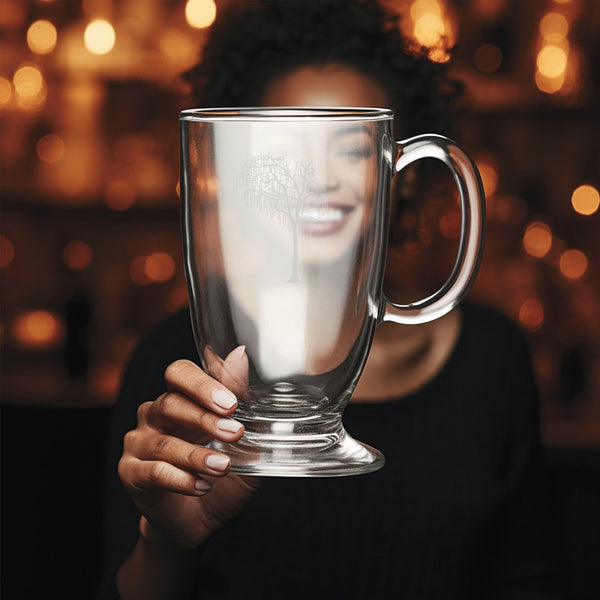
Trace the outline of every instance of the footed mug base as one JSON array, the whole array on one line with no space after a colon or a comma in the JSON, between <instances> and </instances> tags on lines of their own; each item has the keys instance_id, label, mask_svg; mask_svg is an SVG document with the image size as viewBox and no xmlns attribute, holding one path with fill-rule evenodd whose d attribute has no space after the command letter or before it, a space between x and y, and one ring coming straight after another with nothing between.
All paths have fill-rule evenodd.
<instances>
[{"instance_id":1,"label":"footed mug base","mask_svg":"<svg viewBox=\"0 0 600 600\"><path fill-rule=\"evenodd\" d=\"M229 444L215 439L208 447L229 455L231 462L231 472L238 474L260 476L291 477L325 477L357 475L376 471L383 467L385 459L381 452L352 438L339 423L333 432L329 427L326 433L304 432L302 420L288 419L284 420L262 421L259 431L251 431L252 423L246 423L246 433L237 443Z\"/></svg>"}]
</instances>

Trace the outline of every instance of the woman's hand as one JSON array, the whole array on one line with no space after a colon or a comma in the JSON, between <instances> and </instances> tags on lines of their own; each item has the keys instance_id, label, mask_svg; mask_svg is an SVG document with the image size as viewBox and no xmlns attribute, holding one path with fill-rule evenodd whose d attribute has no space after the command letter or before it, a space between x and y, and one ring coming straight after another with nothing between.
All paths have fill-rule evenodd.
<instances>
[{"instance_id":1,"label":"woman's hand","mask_svg":"<svg viewBox=\"0 0 600 600\"><path fill-rule=\"evenodd\" d=\"M245 504L259 485L259 478L239 476L229 473L230 461L226 455L204 447L212 438L232 443L243 437L243 426L230 417L238 405L232 390L243 395L248 381L248 362L244 347L235 349L223 362L209 349L205 354L210 370L220 381L211 377L190 361L180 360L169 365L165 372L167 392L151 402L139 406L137 427L125 435L123 454L119 463L119 476L142 514L140 529L141 536L148 543L175 550L189 550L197 547L214 531L233 518Z\"/></svg>"}]
</instances>

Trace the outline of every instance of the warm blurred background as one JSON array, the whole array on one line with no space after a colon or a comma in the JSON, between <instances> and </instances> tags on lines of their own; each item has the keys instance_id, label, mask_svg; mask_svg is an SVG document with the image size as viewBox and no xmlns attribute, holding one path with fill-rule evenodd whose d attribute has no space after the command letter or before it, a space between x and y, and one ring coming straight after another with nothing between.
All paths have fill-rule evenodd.
<instances>
[{"instance_id":1,"label":"warm blurred background","mask_svg":"<svg viewBox=\"0 0 600 600\"><path fill-rule=\"evenodd\" d=\"M12 520L13 508L39 507L39 502L22 503L27 491L45 492L27 481L50 469L60 489L69 489L75 477L87 485L90 510L100 510L99 487L85 468L73 473L66 461L73 444L90 460L90 471L102 469L101 448L108 405L114 402L123 366L140 335L186 302L179 230L178 171L178 110L191 106L179 75L198 60L206 34L224 0L0 0L0 158L2 173L2 226L1 233L3 457L20 455L18 469L12 461L6 471L3 521ZM387 4L401 12L407 36L430 49L431 61L448 61L445 44L457 45L449 65L466 86L466 104L454 137L478 162L488 202L487 244L483 264L471 299L494 305L518 322L530 339L541 396L541 427L561 496L570 586L586 598L580 575L598 555L599 522L572 515L600 513L596 491L600 435L600 2L589 0L388 0ZM426 230L405 245L405 258L415 270L452 246L461 219L454 204L435 205L429 211ZM29 464L27 451L14 448L26 439L35 446L37 464ZM32 531L49 516L33 509L27 520ZM22 549L24 561L43 560L42 550ZM48 577L66 567L57 556L46 567ZM91 545L101 525L87 530ZM63 521L68 510L52 507ZM95 570L79 575L93 582Z\"/></svg>"}]
</instances>

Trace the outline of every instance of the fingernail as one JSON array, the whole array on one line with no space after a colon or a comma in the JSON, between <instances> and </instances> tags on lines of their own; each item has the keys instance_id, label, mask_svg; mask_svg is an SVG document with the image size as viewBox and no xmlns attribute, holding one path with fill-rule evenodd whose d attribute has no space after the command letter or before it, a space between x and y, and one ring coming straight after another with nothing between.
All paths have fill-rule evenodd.
<instances>
[{"instance_id":1,"label":"fingernail","mask_svg":"<svg viewBox=\"0 0 600 600\"><path fill-rule=\"evenodd\" d=\"M224 471L228 468L230 461L228 457L223 455L211 454L206 459L206 466L211 469L219 471Z\"/></svg>"},{"instance_id":2,"label":"fingernail","mask_svg":"<svg viewBox=\"0 0 600 600\"><path fill-rule=\"evenodd\" d=\"M228 410L237 404L237 400L235 396L230 393L220 389L215 389L211 395L213 402L223 409Z\"/></svg>"},{"instance_id":3,"label":"fingernail","mask_svg":"<svg viewBox=\"0 0 600 600\"><path fill-rule=\"evenodd\" d=\"M217 420L217 427L221 430L234 433L239 431L242 427L242 424L232 419L227 419L223 418Z\"/></svg>"},{"instance_id":4,"label":"fingernail","mask_svg":"<svg viewBox=\"0 0 600 600\"><path fill-rule=\"evenodd\" d=\"M197 479L194 486L196 490L196 491L205 493L209 491L210 491L211 487L212 487L211 483L203 479Z\"/></svg>"},{"instance_id":5,"label":"fingernail","mask_svg":"<svg viewBox=\"0 0 600 600\"><path fill-rule=\"evenodd\" d=\"M238 348L239 350L239 357L240 359L244 356L245 352L245 345L243 345Z\"/></svg>"}]
</instances>

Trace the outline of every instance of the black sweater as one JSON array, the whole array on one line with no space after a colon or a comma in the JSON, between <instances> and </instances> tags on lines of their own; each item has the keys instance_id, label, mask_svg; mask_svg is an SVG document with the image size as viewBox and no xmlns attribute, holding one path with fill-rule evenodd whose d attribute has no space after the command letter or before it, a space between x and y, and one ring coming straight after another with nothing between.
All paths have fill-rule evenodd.
<instances>
[{"instance_id":1,"label":"black sweater","mask_svg":"<svg viewBox=\"0 0 600 600\"><path fill-rule=\"evenodd\" d=\"M211 537L205 545L198 568L198 598L322 599L335 598L424 600L543 599L553 598L546 512L548 503L543 475L542 451L538 431L538 406L527 343L512 322L490 309L464 304L463 328L454 352L440 373L422 389L407 397L380 403L349 403L343 420L350 434L384 452L387 462L383 469L373 474L338 478L268 478L238 518ZM126 373L120 398L115 407L109 444L107 512L107 567L102 598L115 598L114 573L136 544L139 514L121 486L116 471L125 432L135 427L137 405L164 392L162 375L167 364L181 357L198 362L187 313L179 313L161 325L140 345Z\"/></svg>"}]
</instances>

